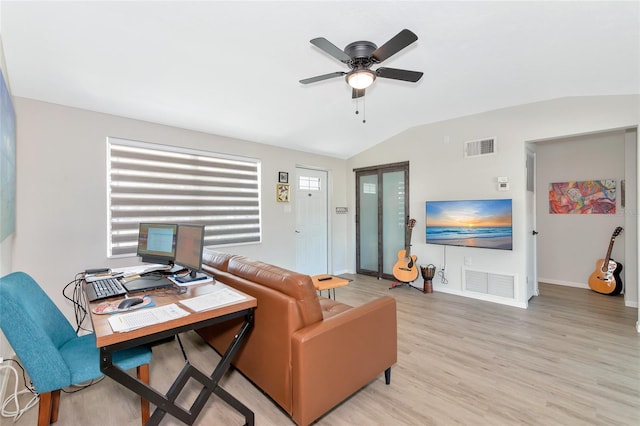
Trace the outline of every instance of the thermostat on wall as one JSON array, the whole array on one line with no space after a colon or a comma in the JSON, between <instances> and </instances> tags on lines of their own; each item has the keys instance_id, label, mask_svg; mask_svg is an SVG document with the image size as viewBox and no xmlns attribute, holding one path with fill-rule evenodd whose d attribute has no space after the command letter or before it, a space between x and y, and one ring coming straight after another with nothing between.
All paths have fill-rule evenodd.
<instances>
[{"instance_id":1,"label":"thermostat on wall","mask_svg":"<svg viewBox=\"0 0 640 426\"><path fill-rule=\"evenodd\" d=\"M509 190L509 186L508 177L507 177L501 176L503 177L497 177L498 186L498 190L500 191L504 191Z\"/></svg>"}]
</instances>

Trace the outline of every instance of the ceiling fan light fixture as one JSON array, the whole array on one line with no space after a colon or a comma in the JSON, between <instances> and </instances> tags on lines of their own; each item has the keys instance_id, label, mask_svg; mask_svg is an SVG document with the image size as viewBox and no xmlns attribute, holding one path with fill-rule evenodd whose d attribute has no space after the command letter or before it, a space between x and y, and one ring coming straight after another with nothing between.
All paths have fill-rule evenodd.
<instances>
[{"instance_id":1,"label":"ceiling fan light fixture","mask_svg":"<svg viewBox=\"0 0 640 426\"><path fill-rule=\"evenodd\" d=\"M371 70L366 69L362 70L356 70L349 73L346 78L347 82L352 88L357 89L366 89L372 84L376 77L374 73Z\"/></svg>"}]
</instances>

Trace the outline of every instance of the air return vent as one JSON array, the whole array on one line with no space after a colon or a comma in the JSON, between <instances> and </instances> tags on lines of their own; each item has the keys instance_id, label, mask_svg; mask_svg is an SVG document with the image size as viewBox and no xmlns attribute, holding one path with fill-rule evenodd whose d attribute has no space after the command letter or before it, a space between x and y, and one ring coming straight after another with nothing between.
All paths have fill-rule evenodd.
<instances>
[{"instance_id":1,"label":"air return vent","mask_svg":"<svg viewBox=\"0 0 640 426\"><path fill-rule=\"evenodd\" d=\"M464 158L474 157L492 154L496 153L496 138L486 138L484 139L474 140L465 142L464 147Z\"/></svg>"},{"instance_id":2,"label":"air return vent","mask_svg":"<svg viewBox=\"0 0 640 426\"><path fill-rule=\"evenodd\" d=\"M512 299L515 297L515 276L513 275L492 273L484 271L479 271L467 269L463 269L463 273L464 291L485 294L491 296L495 296Z\"/></svg>"}]
</instances>

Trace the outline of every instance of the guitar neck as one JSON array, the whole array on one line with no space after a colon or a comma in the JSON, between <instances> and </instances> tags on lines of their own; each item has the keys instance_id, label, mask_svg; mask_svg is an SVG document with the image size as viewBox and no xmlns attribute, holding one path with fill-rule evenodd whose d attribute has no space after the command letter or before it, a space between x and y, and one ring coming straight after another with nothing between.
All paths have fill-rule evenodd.
<instances>
[{"instance_id":1,"label":"guitar neck","mask_svg":"<svg viewBox=\"0 0 640 426\"><path fill-rule=\"evenodd\" d=\"M409 228L407 232L407 242L405 246L405 250L406 256L408 256L409 257L411 253L411 242L412 232L412 228Z\"/></svg>"},{"instance_id":2,"label":"guitar neck","mask_svg":"<svg viewBox=\"0 0 640 426\"><path fill-rule=\"evenodd\" d=\"M414 227L416 222L415 219L410 219L407 224L407 228L405 230L405 254L408 258L410 256L411 244L411 238L413 227Z\"/></svg>"},{"instance_id":3,"label":"guitar neck","mask_svg":"<svg viewBox=\"0 0 640 426\"><path fill-rule=\"evenodd\" d=\"M607 266L610 260L612 250L614 243L615 237L614 235L611 239L606 255L605 259L603 263Z\"/></svg>"},{"instance_id":4,"label":"guitar neck","mask_svg":"<svg viewBox=\"0 0 640 426\"><path fill-rule=\"evenodd\" d=\"M622 231L622 227L617 227L614 231L611 237L610 242L604 262L605 265L609 265L608 264L610 260L611 254L615 239Z\"/></svg>"}]
</instances>

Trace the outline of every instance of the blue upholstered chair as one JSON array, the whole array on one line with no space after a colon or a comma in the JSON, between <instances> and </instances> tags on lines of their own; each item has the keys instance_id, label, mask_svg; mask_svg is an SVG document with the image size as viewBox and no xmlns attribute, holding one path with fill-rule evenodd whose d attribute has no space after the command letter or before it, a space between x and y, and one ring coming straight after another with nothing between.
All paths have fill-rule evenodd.
<instances>
[{"instance_id":1,"label":"blue upholstered chair","mask_svg":"<svg viewBox=\"0 0 640 426\"><path fill-rule=\"evenodd\" d=\"M78 336L71 325L52 301L35 281L28 275L22 272L15 272L0 278L0 327L23 365L40 397L39 403L38 426L57 422L60 393L61 388L102 377L99 365L99 350L96 346L94 334ZM137 377L145 383L149 383L149 365L151 358L151 350L144 346L121 351L114 354L113 361L125 370L137 368ZM141 400L141 415L143 425L149 418L149 401Z\"/></svg>"}]
</instances>

